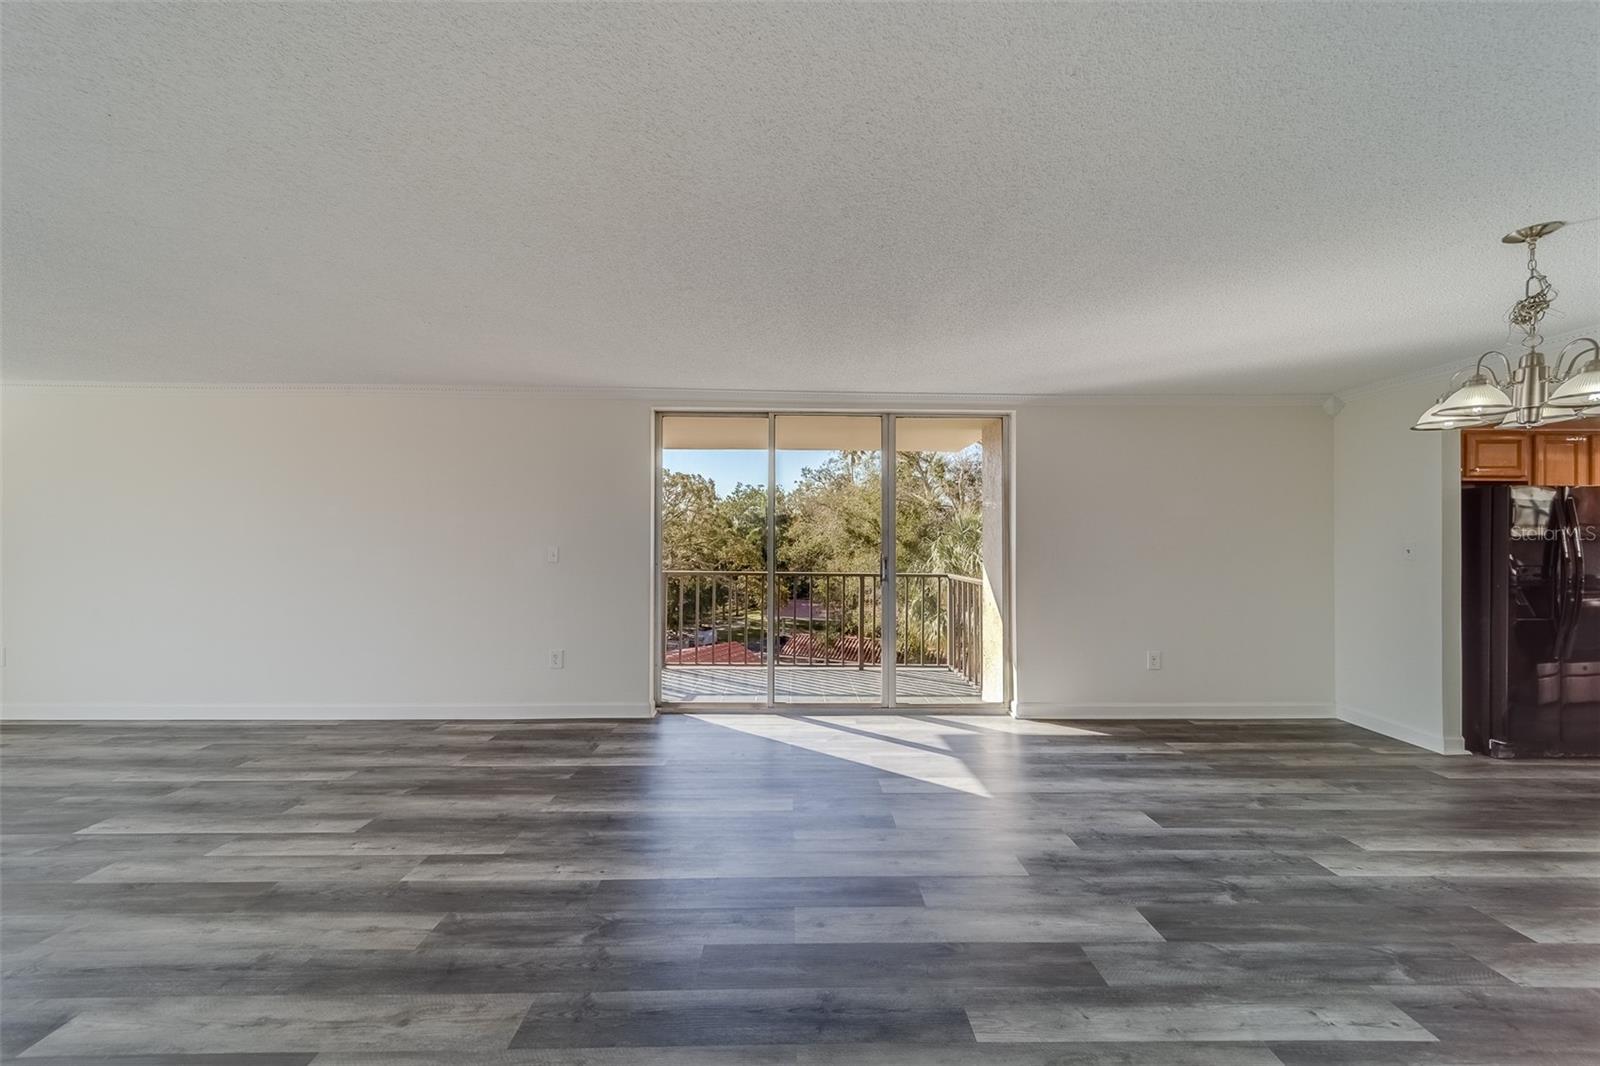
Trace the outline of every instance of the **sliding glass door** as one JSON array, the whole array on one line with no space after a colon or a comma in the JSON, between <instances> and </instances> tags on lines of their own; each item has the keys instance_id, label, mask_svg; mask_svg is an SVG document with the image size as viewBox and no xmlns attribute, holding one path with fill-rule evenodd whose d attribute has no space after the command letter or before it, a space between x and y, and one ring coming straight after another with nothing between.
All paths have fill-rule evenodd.
<instances>
[{"instance_id":1,"label":"sliding glass door","mask_svg":"<svg viewBox=\"0 0 1600 1066\"><path fill-rule=\"evenodd\" d=\"M774 498L776 644L773 696L774 703L812 705L852 704L878 706L885 705L882 626L885 580L883 456L884 418L873 415L776 414Z\"/></svg>"},{"instance_id":2,"label":"sliding glass door","mask_svg":"<svg viewBox=\"0 0 1600 1066\"><path fill-rule=\"evenodd\" d=\"M897 554L895 603L900 623L896 631L896 702L904 706L1002 702L1007 698L1005 602L1007 546L1004 423L998 416L964 417L899 416L892 419L896 458L893 495Z\"/></svg>"},{"instance_id":3,"label":"sliding glass door","mask_svg":"<svg viewBox=\"0 0 1600 1066\"><path fill-rule=\"evenodd\" d=\"M771 418L761 415L666 415L659 417L657 474L658 610L661 660L657 698L660 703L763 705L770 702L769 606Z\"/></svg>"},{"instance_id":4,"label":"sliding glass door","mask_svg":"<svg viewBox=\"0 0 1600 1066\"><path fill-rule=\"evenodd\" d=\"M998 416L784 413L661 413L657 428L657 702L668 707L955 707L1004 703L1007 692L1005 422Z\"/></svg>"}]
</instances>

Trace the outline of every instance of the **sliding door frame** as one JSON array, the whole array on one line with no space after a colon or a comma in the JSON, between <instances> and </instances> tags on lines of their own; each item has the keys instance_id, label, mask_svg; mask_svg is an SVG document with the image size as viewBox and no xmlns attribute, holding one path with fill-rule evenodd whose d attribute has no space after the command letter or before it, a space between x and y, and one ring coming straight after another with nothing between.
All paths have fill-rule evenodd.
<instances>
[{"instance_id":1,"label":"sliding door frame","mask_svg":"<svg viewBox=\"0 0 1600 1066\"><path fill-rule=\"evenodd\" d=\"M766 632L764 636L763 657L765 662L766 692L764 706L769 707L776 703L776 674L779 648L778 643L777 586L776 477L776 413L767 412L767 466L765 542Z\"/></svg>"},{"instance_id":2,"label":"sliding door frame","mask_svg":"<svg viewBox=\"0 0 1600 1066\"><path fill-rule=\"evenodd\" d=\"M1015 602L1012 578L1015 552L1013 411L977 409L857 408L775 407L652 407L651 512L650 697L653 709L666 713L760 712L846 714L876 713L955 714L1014 713L1014 654ZM1004 597L1001 661L1003 692L1000 702L898 705L896 687L898 632L895 519L896 515L896 418L997 418L1001 423L1001 466L1005 474L1001 490L1002 541L1005 548L1001 580ZM776 517L777 417L778 416L871 416L880 418L881 545L880 574L883 602L889 606L880 620L882 693L878 703L808 705L776 701L777 570ZM663 452L662 439L663 419L672 416L767 418L765 666L767 700L759 702L666 703L661 697L666 650L665 581L661 520Z\"/></svg>"},{"instance_id":3,"label":"sliding door frame","mask_svg":"<svg viewBox=\"0 0 1600 1066\"><path fill-rule=\"evenodd\" d=\"M896 484L895 417L891 412L881 415L881 453L880 468L881 504L880 585L883 603L887 606L880 619L880 664L882 672L881 705L884 710L894 709L896 702L896 674L898 655L898 578L896 574L897 554L897 539L895 499Z\"/></svg>"}]
</instances>

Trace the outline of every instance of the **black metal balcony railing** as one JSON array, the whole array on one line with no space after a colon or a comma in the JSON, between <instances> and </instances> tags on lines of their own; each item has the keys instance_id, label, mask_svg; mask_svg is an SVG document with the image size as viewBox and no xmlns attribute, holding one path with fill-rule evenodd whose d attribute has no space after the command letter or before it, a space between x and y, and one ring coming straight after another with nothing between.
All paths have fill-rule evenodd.
<instances>
[{"instance_id":1,"label":"black metal balcony railing","mask_svg":"<svg viewBox=\"0 0 1600 1066\"><path fill-rule=\"evenodd\" d=\"M791 666L877 666L883 662L884 580L875 572L779 572L774 576L776 617L776 663ZM767 647L767 574L759 571L666 570L664 575L664 665L765 666ZM901 666L946 667L978 687L982 684L984 607L981 581L960 574L897 572L893 609L896 622L895 663Z\"/></svg>"}]
</instances>

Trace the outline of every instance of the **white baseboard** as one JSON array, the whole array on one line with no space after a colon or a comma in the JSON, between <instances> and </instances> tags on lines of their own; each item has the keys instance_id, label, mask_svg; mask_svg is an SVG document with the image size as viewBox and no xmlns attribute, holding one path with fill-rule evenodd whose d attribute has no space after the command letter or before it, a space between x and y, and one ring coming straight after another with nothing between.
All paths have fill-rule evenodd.
<instances>
[{"instance_id":1,"label":"white baseboard","mask_svg":"<svg viewBox=\"0 0 1600 1066\"><path fill-rule=\"evenodd\" d=\"M1225 719L1326 719L1334 717L1332 704L1322 702L1167 702L1135 703L1131 702L1070 704L1025 702L1018 704L1016 718L1031 720L1114 719L1220 720Z\"/></svg>"},{"instance_id":2,"label":"white baseboard","mask_svg":"<svg viewBox=\"0 0 1600 1066\"><path fill-rule=\"evenodd\" d=\"M656 713L648 702L632 703L522 703L496 704L474 703L404 704L363 703L359 704L223 704L11 703L0 709L0 720L13 721L202 720L227 721L271 720L276 721L407 720L516 720L649 719Z\"/></svg>"},{"instance_id":3,"label":"white baseboard","mask_svg":"<svg viewBox=\"0 0 1600 1066\"><path fill-rule=\"evenodd\" d=\"M1400 722L1392 718L1345 704L1338 704L1337 717L1341 720L1387 737L1439 754L1467 754L1461 736L1448 737Z\"/></svg>"}]
</instances>

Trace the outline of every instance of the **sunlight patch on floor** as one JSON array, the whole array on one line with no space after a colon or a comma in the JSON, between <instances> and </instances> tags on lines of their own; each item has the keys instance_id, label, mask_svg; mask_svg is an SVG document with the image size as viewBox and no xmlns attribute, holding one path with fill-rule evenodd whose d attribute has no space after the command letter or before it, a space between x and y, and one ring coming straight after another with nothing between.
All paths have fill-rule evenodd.
<instances>
[{"instance_id":1,"label":"sunlight patch on floor","mask_svg":"<svg viewBox=\"0 0 1600 1066\"><path fill-rule=\"evenodd\" d=\"M1104 737L1110 735L1100 731L1056 722L1013 718L1008 716L944 716L944 719L987 731L1017 735Z\"/></svg>"},{"instance_id":2,"label":"sunlight patch on floor","mask_svg":"<svg viewBox=\"0 0 1600 1066\"><path fill-rule=\"evenodd\" d=\"M855 734L870 734L891 741L899 741L926 747L935 747L950 751L946 736L967 732L965 730L941 729L924 720L920 720L881 715L846 717L830 715L795 715L796 720L807 721L826 727L832 723Z\"/></svg>"},{"instance_id":3,"label":"sunlight patch on floor","mask_svg":"<svg viewBox=\"0 0 1600 1066\"><path fill-rule=\"evenodd\" d=\"M960 757L948 751L948 745L937 739L925 720L883 716L839 718L812 718L771 714L692 714L692 718L708 724L737 731L971 795L992 798L992 793ZM945 750L933 750L932 740Z\"/></svg>"}]
</instances>

